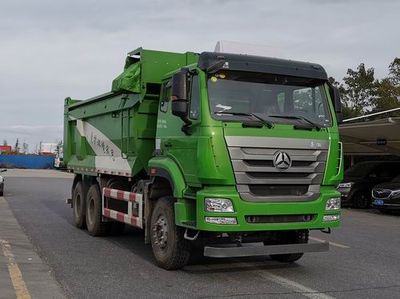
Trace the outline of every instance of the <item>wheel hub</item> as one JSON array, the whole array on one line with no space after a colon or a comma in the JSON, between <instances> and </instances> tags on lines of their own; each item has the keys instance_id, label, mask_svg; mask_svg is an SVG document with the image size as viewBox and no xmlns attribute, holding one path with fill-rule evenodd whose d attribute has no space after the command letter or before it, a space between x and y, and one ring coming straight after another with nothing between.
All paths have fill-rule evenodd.
<instances>
[{"instance_id":1,"label":"wheel hub","mask_svg":"<svg viewBox=\"0 0 400 299\"><path fill-rule=\"evenodd\" d=\"M164 215L160 215L157 220L154 226L153 227L153 234L154 244L158 246L163 249L167 246L168 230L168 225L166 219Z\"/></svg>"}]
</instances>

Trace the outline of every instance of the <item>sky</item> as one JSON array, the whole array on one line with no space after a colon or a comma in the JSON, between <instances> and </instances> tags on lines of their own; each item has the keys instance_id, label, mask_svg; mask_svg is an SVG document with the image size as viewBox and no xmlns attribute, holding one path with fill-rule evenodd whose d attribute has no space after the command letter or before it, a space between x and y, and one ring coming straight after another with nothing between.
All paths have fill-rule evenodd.
<instances>
[{"instance_id":1,"label":"sky","mask_svg":"<svg viewBox=\"0 0 400 299\"><path fill-rule=\"evenodd\" d=\"M68 96L78 99L85 99L111 90L111 81L122 71L126 53L138 47L160 50L182 52L189 51L200 52L213 50L217 41L224 40L273 47L276 51L273 56L319 63L324 66L329 75L341 80L345 75L348 68L355 69L362 61L368 67L374 67L377 79L386 76L389 63L396 57L400 57L400 1L392 0L335 0L282 0L278 1L198 0L139 1L129 0L106 1L102 0L24 0L1 0L0 5L0 144L4 139L14 146L17 138L28 143L33 150L39 142L55 142L62 139L63 113L63 100Z\"/></svg>"}]
</instances>

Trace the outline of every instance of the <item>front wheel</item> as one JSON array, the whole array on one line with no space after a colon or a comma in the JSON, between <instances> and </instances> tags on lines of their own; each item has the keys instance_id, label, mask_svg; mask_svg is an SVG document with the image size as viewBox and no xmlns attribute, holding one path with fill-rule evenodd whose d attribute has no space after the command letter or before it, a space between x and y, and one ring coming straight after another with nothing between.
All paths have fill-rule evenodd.
<instances>
[{"instance_id":1,"label":"front wheel","mask_svg":"<svg viewBox=\"0 0 400 299\"><path fill-rule=\"evenodd\" d=\"M280 238L280 244L297 244L308 243L308 232L307 230L305 231L293 231L283 232ZM284 263L292 263L300 259L304 254L305 253L295 253L291 254L282 254L270 255L270 257L274 260Z\"/></svg>"},{"instance_id":2,"label":"front wheel","mask_svg":"<svg viewBox=\"0 0 400 299\"><path fill-rule=\"evenodd\" d=\"M163 268L169 270L179 269L186 265L190 256L190 242L184 239L184 233L182 228L175 225L174 208L174 198L170 197L161 197L156 203L151 218L151 243L154 256L158 265Z\"/></svg>"}]
</instances>

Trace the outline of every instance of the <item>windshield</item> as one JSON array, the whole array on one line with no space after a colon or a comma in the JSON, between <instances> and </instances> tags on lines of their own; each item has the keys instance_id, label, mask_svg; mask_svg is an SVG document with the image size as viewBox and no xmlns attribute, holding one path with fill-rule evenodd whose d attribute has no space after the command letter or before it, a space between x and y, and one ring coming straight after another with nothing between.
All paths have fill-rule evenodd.
<instances>
[{"instance_id":1,"label":"windshield","mask_svg":"<svg viewBox=\"0 0 400 299\"><path fill-rule=\"evenodd\" d=\"M323 127L331 125L331 119L322 81L313 79L290 77L277 75L230 71L228 72L221 72L211 75L208 79L208 94L211 108L211 112L214 118L225 120L240 120L245 116L233 115L234 114L242 113L245 114L260 113L268 117L275 123L293 123L298 121L295 117L305 118Z\"/></svg>"}]
</instances>

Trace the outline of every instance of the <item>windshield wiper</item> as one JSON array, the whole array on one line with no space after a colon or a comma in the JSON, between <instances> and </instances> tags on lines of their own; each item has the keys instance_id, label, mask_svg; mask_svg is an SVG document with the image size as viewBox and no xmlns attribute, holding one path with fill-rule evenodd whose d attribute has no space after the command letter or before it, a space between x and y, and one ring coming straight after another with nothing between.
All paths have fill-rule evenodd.
<instances>
[{"instance_id":1,"label":"windshield wiper","mask_svg":"<svg viewBox=\"0 0 400 299\"><path fill-rule=\"evenodd\" d=\"M312 121L307 118L302 116L286 115L269 115L269 117L279 118L292 119L296 119L301 120L311 125L317 129L317 130L321 130L322 127L318 124Z\"/></svg>"},{"instance_id":2,"label":"windshield wiper","mask_svg":"<svg viewBox=\"0 0 400 299\"><path fill-rule=\"evenodd\" d=\"M221 111L219 112L214 112L214 114L232 115L243 116L249 116L257 119L260 121L269 128L271 128L274 126L273 122L270 121L259 116L254 113L233 112L225 111Z\"/></svg>"}]
</instances>

